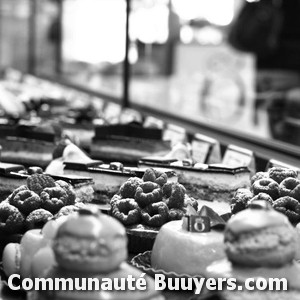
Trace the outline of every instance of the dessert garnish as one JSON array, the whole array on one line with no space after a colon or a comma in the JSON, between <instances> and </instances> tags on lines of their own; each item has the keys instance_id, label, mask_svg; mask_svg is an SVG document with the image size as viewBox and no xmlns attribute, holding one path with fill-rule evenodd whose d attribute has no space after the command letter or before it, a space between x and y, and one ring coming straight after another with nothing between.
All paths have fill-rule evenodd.
<instances>
[{"instance_id":1,"label":"dessert garnish","mask_svg":"<svg viewBox=\"0 0 300 300\"><path fill-rule=\"evenodd\" d=\"M193 232L209 232L213 228L215 229L220 228L224 228L226 224L228 218L227 214L221 216L217 213L211 208L205 205L204 204L198 213L191 205L187 205L186 212L182 219L183 221L182 226L185 230Z\"/></svg>"}]
</instances>

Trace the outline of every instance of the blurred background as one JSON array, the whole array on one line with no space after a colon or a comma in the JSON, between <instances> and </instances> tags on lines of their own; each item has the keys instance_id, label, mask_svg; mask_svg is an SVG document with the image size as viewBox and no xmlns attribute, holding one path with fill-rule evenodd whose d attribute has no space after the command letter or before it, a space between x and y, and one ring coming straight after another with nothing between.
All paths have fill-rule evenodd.
<instances>
[{"instance_id":1,"label":"blurred background","mask_svg":"<svg viewBox=\"0 0 300 300\"><path fill-rule=\"evenodd\" d=\"M275 141L284 149L289 145L300 146L300 24L300 0L283 1L265 0L256 1L236 0L17 0L0 0L0 63L2 70L8 67L32 74L64 79L121 103L139 105L181 119L224 130L234 134ZM264 44L270 36L271 47L268 53ZM260 2L260 10L245 7ZM240 41L239 30L250 40ZM249 24L249 31L244 29L242 24ZM257 22L250 25L249 20Z\"/></svg>"}]
</instances>

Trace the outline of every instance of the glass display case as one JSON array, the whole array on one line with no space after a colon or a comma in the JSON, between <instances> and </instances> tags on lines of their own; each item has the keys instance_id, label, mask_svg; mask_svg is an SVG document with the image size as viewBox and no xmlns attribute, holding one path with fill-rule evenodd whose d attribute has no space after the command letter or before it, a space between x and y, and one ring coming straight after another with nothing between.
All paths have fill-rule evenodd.
<instances>
[{"instance_id":1,"label":"glass display case","mask_svg":"<svg viewBox=\"0 0 300 300\"><path fill-rule=\"evenodd\" d=\"M194 132L199 132L211 136L227 143L233 143L258 151L266 157L291 157L294 162L299 159L300 134L299 115L300 92L296 88L300 86L300 77L288 71L272 72L272 84L265 75L266 71L257 69L256 57L252 54L236 50L227 43L228 33L245 1L240 0L63 0L1 0L1 66L14 68L74 86L120 104L183 126ZM285 85L285 90L277 87L281 84ZM288 91L284 82L289 82ZM277 79L276 87L271 86Z\"/></svg>"},{"instance_id":2,"label":"glass display case","mask_svg":"<svg viewBox=\"0 0 300 300\"><path fill-rule=\"evenodd\" d=\"M32 52L31 53L30 40L29 30L30 25L29 21L31 12L29 0L2 0L0 3L0 20L1 24L0 29L0 36L1 40L0 45L0 58L1 66L8 67L8 66L16 68L23 71L27 71Z\"/></svg>"}]
</instances>

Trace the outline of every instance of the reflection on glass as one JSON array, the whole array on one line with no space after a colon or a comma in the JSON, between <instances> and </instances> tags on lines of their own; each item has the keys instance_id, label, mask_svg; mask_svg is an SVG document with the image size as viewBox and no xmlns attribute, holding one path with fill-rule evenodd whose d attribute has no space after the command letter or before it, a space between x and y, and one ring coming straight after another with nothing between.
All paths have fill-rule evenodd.
<instances>
[{"instance_id":1,"label":"reflection on glass","mask_svg":"<svg viewBox=\"0 0 300 300\"><path fill-rule=\"evenodd\" d=\"M83 84L88 87L120 97L123 91L122 84L122 79L123 63L125 56L126 0L65 0L63 10L63 71L66 76L78 83Z\"/></svg>"},{"instance_id":2,"label":"reflection on glass","mask_svg":"<svg viewBox=\"0 0 300 300\"><path fill-rule=\"evenodd\" d=\"M57 47L59 47L59 32L58 25L59 27L58 14L58 4L57 0L39 0L35 2L37 5L36 12L37 10L36 19L36 30L35 34L36 38L36 73L44 75L55 75L56 70L55 66L55 62L57 53Z\"/></svg>"},{"instance_id":3,"label":"reflection on glass","mask_svg":"<svg viewBox=\"0 0 300 300\"><path fill-rule=\"evenodd\" d=\"M0 49L1 59L1 66L7 67L8 66L19 69L26 72L28 65L28 58L29 28L29 16L30 12L29 7L29 0L1 0L0 10L1 28L0 27L1 37Z\"/></svg>"},{"instance_id":4,"label":"reflection on glass","mask_svg":"<svg viewBox=\"0 0 300 300\"><path fill-rule=\"evenodd\" d=\"M131 60L132 68L131 98L133 102L156 108L190 120L198 121L238 131L242 128L246 132L251 134L256 133L261 136L266 137L270 135L266 122L254 123L253 118L255 67L255 62L252 55L238 52L232 49L226 42L227 32L242 2L238 0L172 0L168 1L148 0L137 0L133 2L130 24L131 49L135 50L135 60Z\"/></svg>"}]
</instances>

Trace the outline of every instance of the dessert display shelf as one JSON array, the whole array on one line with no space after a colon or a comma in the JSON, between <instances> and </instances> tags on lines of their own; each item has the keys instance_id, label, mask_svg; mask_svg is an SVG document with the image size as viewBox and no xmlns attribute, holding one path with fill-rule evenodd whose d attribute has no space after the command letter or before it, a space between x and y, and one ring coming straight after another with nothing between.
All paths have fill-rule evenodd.
<instances>
[{"instance_id":1,"label":"dessert display shelf","mask_svg":"<svg viewBox=\"0 0 300 300\"><path fill-rule=\"evenodd\" d=\"M299 169L271 165L255 174L253 161L255 152L245 156L229 147L231 151L229 156L212 155L216 143L198 136L197 144L191 142L185 132L180 146L171 148L172 142L164 140L166 124L147 127L142 118L138 121L120 109L116 118L106 117L104 108L86 128L88 134L83 147L78 140L83 137L57 135L56 126L49 132L33 124L1 125L0 142L4 144L2 158L16 159L13 151L18 150L17 160L9 163L0 163L0 192L4 195L0 207L0 242L3 252L1 268L0 300L22 299L30 300L51 299L52 293L28 293L11 291L5 282L8 271L15 271L35 277L43 267L50 279L57 276L76 276L80 265L86 274L93 272L100 278L105 275L112 277L127 274L138 276L144 272L152 284L147 299L200 300L221 299L222 294L197 296L191 292L165 290L162 295L153 290L153 276L160 273L168 278L190 278L217 277L224 272L242 271L244 275L255 274L256 268L249 270L249 264L269 269L269 264L285 269L288 262L294 266L295 278L300 278L300 268L297 261L300 257L300 195ZM47 162L46 169L36 168L25 169L22 165L21 153L33 166L32 157L38 162L42 160ZM74 125L79 117L88 112L72 107ZM253 243L265 250L268 255L257 257ZM45 112L35 111L41 123L45 118ZM100 265L94 262L94 255L102 260ZM195 160L195 154L204 159L200 162ZM125 299L142 299L139 295L131 297ZM19 267L16 262L16 257L22 260ZM53 117L55 104L49 114ZM249 252L239 251L245 246ZM33 252L33 245L40 245ZM103 253L108 253L108 257L102 258ZM251 163L243 163L246 157ZM44 157L35 155L39 151ZM66 102L57 102L64 106ZM238 161L239 165L231 165Z\"/></svg>"}]
</instances>

